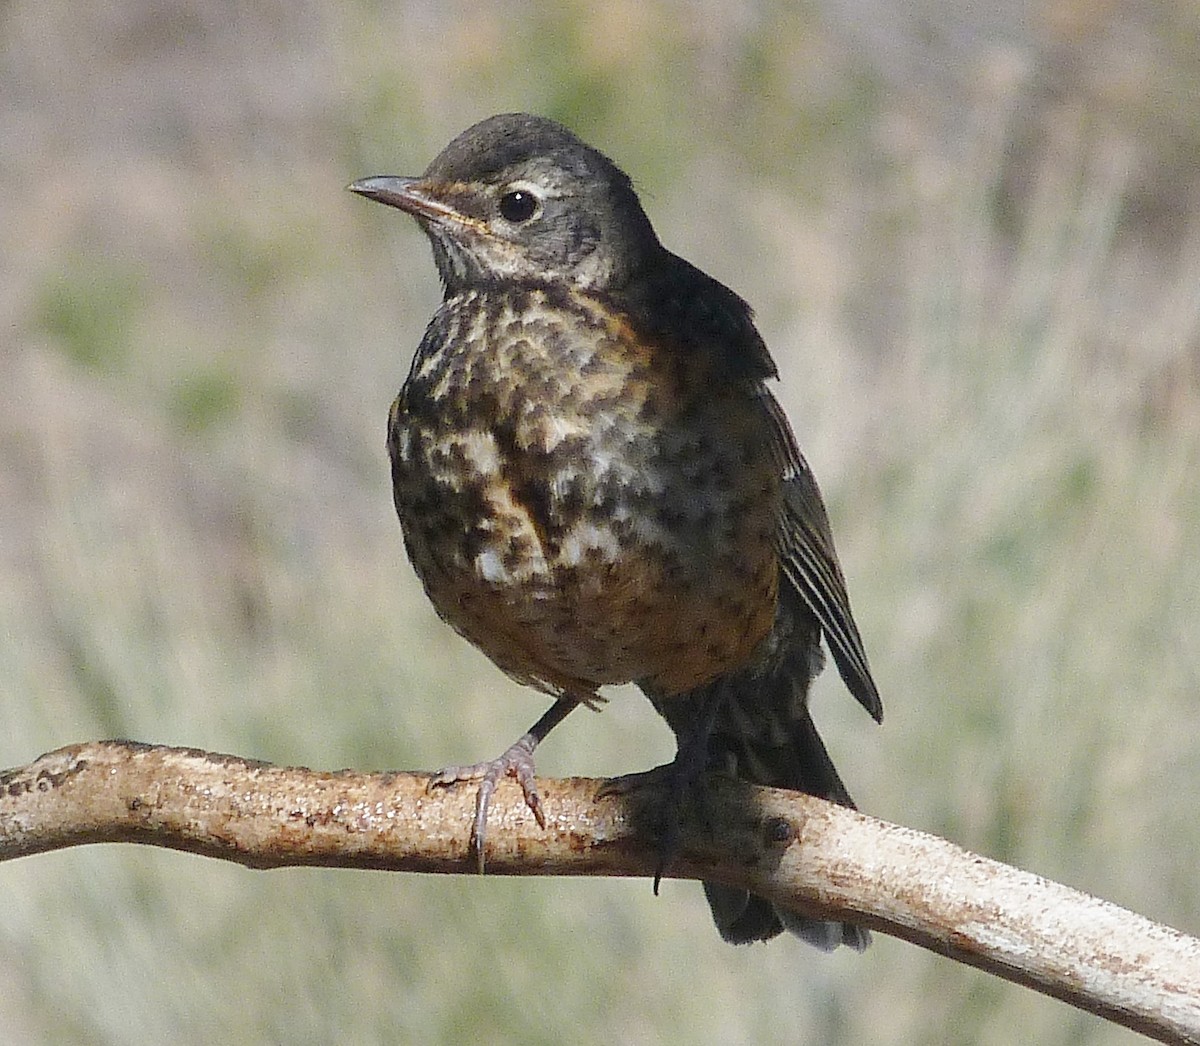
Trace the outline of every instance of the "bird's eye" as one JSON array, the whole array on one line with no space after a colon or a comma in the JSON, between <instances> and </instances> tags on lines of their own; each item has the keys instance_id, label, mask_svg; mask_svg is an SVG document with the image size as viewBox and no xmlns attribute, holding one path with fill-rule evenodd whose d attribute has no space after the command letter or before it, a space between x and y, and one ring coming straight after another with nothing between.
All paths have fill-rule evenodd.
<instances>
[{"instance_id":1,"label":"bird's eye","mask_svg":"<svg viewBox=\"0 0 1200 1046\"><path fill-rule=\"evenodd\" d=\"M502 194L499 203L499 211L501 216L510 223L519 224L530 220L538 212L540 204L538 197L528 190L520 189L514 189Z\"/></svg>"}]
</instances>

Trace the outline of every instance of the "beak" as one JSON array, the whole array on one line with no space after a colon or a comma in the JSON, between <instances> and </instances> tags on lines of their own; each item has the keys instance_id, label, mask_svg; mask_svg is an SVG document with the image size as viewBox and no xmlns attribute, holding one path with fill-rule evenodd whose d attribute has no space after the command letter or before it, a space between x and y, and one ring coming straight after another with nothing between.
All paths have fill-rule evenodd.
<instances>
[{"instance_id":1,"label":"beak","mask_svg":"<svg viewBox=\"0 0 1200 1046\"><path fill-rule=\"evenodd\" d=\"M374 176L355 181L348 186L348 190L364 197L399 209L417 218L426 218L438 221L453 220L461 223L464 216L432 193L433 186L419 178L395 176Z\"/></svg>"}]
</instances>

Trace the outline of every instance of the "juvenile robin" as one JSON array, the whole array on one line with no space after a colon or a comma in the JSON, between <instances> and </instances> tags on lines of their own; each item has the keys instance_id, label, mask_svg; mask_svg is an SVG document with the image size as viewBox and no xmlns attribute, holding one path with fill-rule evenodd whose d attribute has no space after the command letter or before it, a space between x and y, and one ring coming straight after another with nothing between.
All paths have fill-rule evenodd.
<instances>
[{"instance_id":1,"label":"juvenile robin","mask_svg":"<svg viewBox=\"0 0 1200 1046\"><path fill-rule=\"evenodd\" d=\"M722 770L759 784L800 790L853 806L810 717L806 702L811 681L823 665L822 634L850 692L877 721L882 706L853 617L820 492L767 383L777 372L745 301L661 245L625 172L562 126L542 117L510 113L482 121L455 138L419 177L369 177L349 189L412 215L428 237L445 292L389 415L387 434L395 502L409 557L439 615L511 676L552 696L555 702L528 732L493 761L440 771L430 785L479 781L472 842L482 867L488 802L499 780L515 776L538 823L546 823L534 781L534 749L575 706L597 706L603 685L636 682L677 735L679 789L704 770ZM704 884L721 936L735 943L769 939L785 928L824 948L867 945L866 930L791 913L744 891Z\"/></svg>"}]
</instances>

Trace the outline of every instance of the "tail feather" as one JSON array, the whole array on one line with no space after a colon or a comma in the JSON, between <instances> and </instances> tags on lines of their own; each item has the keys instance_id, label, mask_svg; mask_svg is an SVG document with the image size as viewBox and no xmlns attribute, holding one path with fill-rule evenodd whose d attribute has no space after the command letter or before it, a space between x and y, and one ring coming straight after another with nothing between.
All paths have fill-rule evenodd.
<instances>
[{"instance_id":1,"label":"tail feather","mask_svg":"<svg viewBox=\"0 0 1200 1046\"><path fill-rule=\"evenodd\" d=\"M734 945L770 940L785 930L822 951L831 952L842 944L858 952L864 951L870 943L870 932L852 924L812 918L778 906L747 891L705 881L703 887L714 921L723 940Z\"/></svg>"},{"instance_id":2,"label":"tail feather","mask_svg":"<svg viewBox=\"0 0 1200 1046\"><path fill-rule=\"evenodd\" d=\"M835 768L807 708L789 709L790 721L784 724L775 719L774 731L787 730L787 744L764 744L759 730L756 737L721 729L727 724L719 720L710 738L710 754L743 779L768 786L802 791L851 808L855 805ZM870 943L870 932L853 924L816 919L779 906L747 891L711 883L704 883L705 894L722 939L737 944L770 939L785 930L824 951L832 951L842 944L862 952ZM732 718L740 720L745 698L735 692L728 701ZM764 711L757 701L759 717Z\"/></svg>"},{"instance_id":3,"label":"tail feather","mask_svg":"<svg viewBox=\"0 0 1200 1046\"><path fill-rule=\"evenodd\" d=\"M853 809L855 805L832 762L807 708L809 685L822 666L819 625L793 591L783 591L775 627L749 664L691 693L665 696L643 686L655 707L671 726L682 746L694 738L697 709L706 706L720 689L720 704L706 741L706 767L756 784L805 792ZM769 940L785 930L827 952L842 944L861 952L870 942L869 931L849 923L817 919L779 906L745 890L705 881L705 895L722 939L737 944Z\"/></svg>"}]
</instances>

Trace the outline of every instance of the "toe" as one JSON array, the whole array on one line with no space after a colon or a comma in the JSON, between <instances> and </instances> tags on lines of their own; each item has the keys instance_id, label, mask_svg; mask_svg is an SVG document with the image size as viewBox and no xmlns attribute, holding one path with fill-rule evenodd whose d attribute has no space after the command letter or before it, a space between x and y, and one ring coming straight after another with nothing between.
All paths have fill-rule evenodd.
<instances>
[{"instance_id":1,"label":"toe","mask_svg":"<svg viewBox=\"0 0 1200 1046\"><path fill-rule=\"evenodd\" d=\"M487 816L491 798L495 788L495 779L484 778L478 790L476 798L476 807L469 846L475 851L478 875L484 873Z\"/></svg>"}]
</instances>

